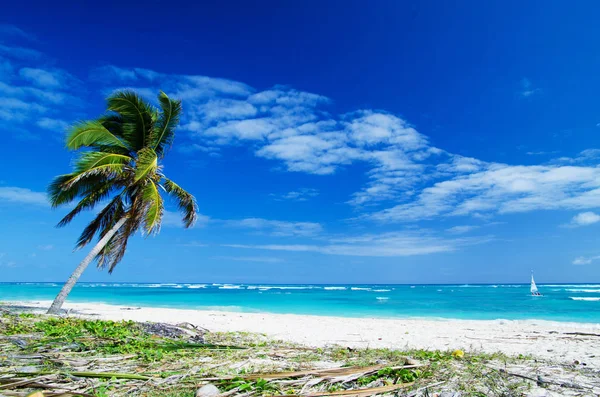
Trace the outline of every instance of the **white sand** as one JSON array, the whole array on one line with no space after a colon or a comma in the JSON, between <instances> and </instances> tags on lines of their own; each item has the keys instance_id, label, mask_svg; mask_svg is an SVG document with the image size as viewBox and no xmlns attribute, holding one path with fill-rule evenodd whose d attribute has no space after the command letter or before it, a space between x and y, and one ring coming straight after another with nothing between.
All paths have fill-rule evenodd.
<instances>
[{"instance_id":1,"label":"white sand","mask_svg":"<svg viewBox=\"0 0 600 397\"><path fill-rule=\"evenodd\" d=\"M73 310L72 314L77 314L101 319L147 321L174 323L188 322L213 331L242 331L264 333L271 337L312 346L335 344L350 347L380 347L400 349L415 348L448 350L460 349L472 352L502 352L512 355L523 354L571 363L577 360L592 367L600 368L600 336L567 335L572 332L600 334L600 324L568 323L537 320L449 320L415 319L349 318L303 315L260 313L251 313L155 308L136 308L103 304L81 303L68 303L63 308ZM11 302L11 304L42 308L48 308L51 301L30 301L26 302Z\"/></svg>"}]
</instances>

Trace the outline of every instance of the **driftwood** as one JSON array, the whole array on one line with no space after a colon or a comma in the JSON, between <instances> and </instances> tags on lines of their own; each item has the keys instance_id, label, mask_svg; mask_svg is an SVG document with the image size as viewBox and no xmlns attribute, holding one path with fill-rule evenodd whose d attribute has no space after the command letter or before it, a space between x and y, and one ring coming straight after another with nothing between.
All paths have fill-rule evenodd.
<instances>
[{"instance_id":1,"label":"driftwood","mask_svg":"<svg viewBox=\"0 0 600 397\"><path fill-rule=\"evenodd\" d=\"M579 332L567 332L564 334L569 335L585 336L589 336L600 337L600 334L591 333Z\"/></svg>"},{"instance_id":2,"label":"driftwood","mask_svg":"<svg viewBox=\"0 0 600 397\"><path fill-rule=\"evenodd\" d=\"M198 380L203 381L216 381L236 379L254 380L259 379L276 379L297 378L307 376L318 376L327 379L349 376L359 374L359 377L368 374L375 372L384 368L399 369L411 369L421 367L423 365L410 365L391 367L382 364L364 367L346 367L330 369L310 370L287 372L260 373L237 376L202 378Z\"/></svg>"}]
</instances>

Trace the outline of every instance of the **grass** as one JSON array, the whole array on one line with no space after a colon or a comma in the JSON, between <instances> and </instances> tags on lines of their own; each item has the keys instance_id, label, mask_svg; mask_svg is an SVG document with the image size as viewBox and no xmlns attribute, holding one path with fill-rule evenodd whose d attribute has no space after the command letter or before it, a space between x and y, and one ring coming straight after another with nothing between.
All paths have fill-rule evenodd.
<instances>
[{"instance_id":1,"label":"grass","mask_svg":"<svg viewBox=\"0 0 600 397\"><path fill-rule=\"evenodd\" d=\"M450 390L461 391L464 396L515 396L524 394L532 385L522 379L508 376L489 367L491 363L498 367L520 365L534 368L540 363L525 355L513 357L502 354L470 353L460 354L450 351L374 349L351 349L339 346L323 348L311 348L269 338L265 335L239 332L217 332L205 334L205 344L191 343L184 338L166 338L148 334L140 324L129 321L108 321L77 318L64 318L6 313L0 316L0 375L10 373L23 377L37 374L17 374L24 367L34 367L38 374L55 374L57 382L68 382L77 373L76 379L85 378L86 391L98 397L128 395L137 395L153 397L180 397L193 396L203 377L220 378L214 384L223 392L250 393L254 396L298 394L305 384L296 380L243 379L246 374L295 371L313 369L326 364L330 366L361 367L380 364L385 366L375 372L360 376L347 383L326 381L314 386L312 390L333 392L350 388L363 388L415 383L408 391L442 380ZM393 368L407 364L411 359L427 365L419 368ZM28 363L12 356L41 357L42 359ZM85 362L86 369L75 368L72 363L78 361ZM95 379L93 373L117 373Z\"/></svg>"}]
</instances>

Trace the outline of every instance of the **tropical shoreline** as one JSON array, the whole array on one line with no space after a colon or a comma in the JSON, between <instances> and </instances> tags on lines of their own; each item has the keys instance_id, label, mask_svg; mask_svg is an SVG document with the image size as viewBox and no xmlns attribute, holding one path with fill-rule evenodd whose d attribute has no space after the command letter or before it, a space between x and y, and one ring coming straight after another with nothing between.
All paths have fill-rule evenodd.
<instances>
[{"instance_id":1,"label":"tropical shoreline","mask_svg":"<svg viewBox=\"0 0 600 397\"><path fill-rule=\"evenodd\" d=\"M247 332L264 334L271 338L317 347L336 344L352 348L374 348L448 350L461 349L466 351L491 353L500 352L513 356L526 355L567 363L579 362L600 369L600 355L595 354L600 333L600 324L559 322L542 320L481 320L357 318L290 314L257 313L123 306L93 303L83 303L67 302L64 307L71 315L97 319L163 322L175 324L185 322L217 332ZM51 301L4 301L4 305L41 313L50 305Z\"/></svg>"}]
</instances>

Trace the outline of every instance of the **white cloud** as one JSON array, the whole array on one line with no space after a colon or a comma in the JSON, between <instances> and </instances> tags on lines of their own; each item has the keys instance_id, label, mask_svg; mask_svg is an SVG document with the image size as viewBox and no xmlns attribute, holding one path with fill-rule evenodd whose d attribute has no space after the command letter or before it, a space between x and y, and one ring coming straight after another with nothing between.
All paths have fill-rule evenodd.
<instances>
[{"instance_id":1,"label":"white cloud","mask_svg":"<svg viewBox=\"0 0 600 397\"><path fill-rule=\"evenodd\" d=\"M35 36L31 34L26 32L19 28L13 25L4 24L0 24L0 36L5 36L23 38L29 40L36 40Z\"/></svg>"},{"instance_id":2,"label":"white cloud","mask_svg":"<svg viewBox=\"0 0 600 397\"><path fill-rule=\"evenodd\" d=\"M56 68L43 68L46 61L41 53L30 49L0 46L0 128L8 131L18 138L39 139L36 129L28 126L30 130L25 130L19 126L27 123L36 124L42 128L56 130L64 127L64 121L54 116L60 112L60 118L64 118L66 110L57 105L69 104L69 109L80 109L83 103L81 98L75 98L74 91L79 97L85 90L81 90L81 82L64 70Z\"/></svg>"},{"instance_id":3,"label":"white cloud","mask_svg":"<svg viewBox=\"0 0 600 397\"><path fill-rule=\"evenodd\" d=\"M317 223L307 222L293 222L274 220L270 220L259 218L247 218L240 220L231 220L225 221L225 224L233 227L253 229L272 236L289 237L289 236L300 237L308 237L315 236L321 233L323 229L321 225Z\"/></svg>"},{"instance_id":4,"label":"white cloud","mask_svg":"<svg viewBox=\"0 0 600 397\"><path fill-rule=\"evenodd\" d=\"M583 212L574 216L568 226L574 227L591 225L600 221L600 215L593 212Z\"/></svg>"},{"instance_id":5,"label":"white cloud","mask_svg":"<svg viewBox=\"0 0 600 397\"><path fill-rule=\"evenodd\" d=\"M44 113L48 111L47 107L35 103L24 101L19 99L0 96L0 120L21 122L33 116L34 115Z\"/></svg>"},{"instance_id":6,"label":"white cloud","mask_svg":"<svg viewBox=\"0 0 600 397\"><path fill-rule=\"evenodd\" d=\"M45 117L43 117L36 121L36 125L42 128L54 131L60 132L64 132L68 129L69 125L66 121L62 120Z\"/></svg>"},{"instance_id":7,"label":"white cloud","mask_svg":"<svg viewBox=\"0 0 600 397\"><path fill-rule=\"evenodd\" d=\"M271 194L276 200L281 201L285 200L294 201L306 201L311 198L313 198L319 195L319 190L312 188L302 188L295 191L291 191L281 195Z\"/></svg>"},{"instance_id":8,"label":"white cloud","mask_svg":"<svg viewBox=\"0 0 600 397\"><path fill-rule=\"evenodd\" d=\"M17 267L17 263L13 261L7 261L3 259L7 256L6 255L5 253L0 253L0 267L11 268Z\"/></svg>"},{"instance_id":9,"label":"white cloud","mask_svg":"<svg viewBox=\"0 0 600 397\"><path fill-rule=\"evenodd\" d=\"M482 171L464 175L457 175L452 178L438 182L422 190L414 200L365 216L370 219L385 222L405 222L444 216L448 216L514 213L538 210L581 209L600 207L600 168L592 167L552 166L510 166L505 164L491 163Z\"/></svg>"},{"instance_id":10,"label":"white cloud","mask_svg":"<svg viewBox=\"0 0 600 397\"><path fill-rule=\"evenodd\" d=\"M540 155L550 155L559 153L559 151L530 151L526 152L527 155L531 155L535 156Z\"/></svg>"},{"instance_id":11,"label":"white cloud","mask_svg":"<svg viewBox=\"0 0 600 397\"><path fill-rule=\"evenodd\" d=\"M581 256L573 260L572 264L575 265L584 265L591 264L592 262L597 260L600 259L600 256L585 257Z\"/></svg>"},{"instance_id":12,"label":"white cloud","mask_svg":"<svg viewBox=\"0 0 600 397\"><path fill-rule=\"evenodd\" d=\"M453 234L464 234L477 229L481 226L471 225L458 225L460 226L455 226L445 230L448 231L446 232Z\"/></svg>"},{"instance_id":13,"label":"white cloud","mask_svg":"<svg viewBox=\"0 0 600 397\"><path fill-rule=\"evenodd\" d=\"M38 51L33 49L15 46L7 46L0 43L0 54L9 58L20 60L36 60L42 57L42 53Z\"/></svg>"},{"instance_id":14,"label":"white cloud","mask_svg":"<svg viewBox=\"0 0 600 397\"><path fill-rule=\"evenodd\" d=\"M283 260L279 258L271 257L250 257L220 256L216 256L218 257L214 257L211 259L227 260L243 262L248 262L269 263L279 263L283 262Z\"/></svg>"},{"instance_id":15,"label":"white cloud","mask_svg":"<svg viewBox=\"0 0 600 397\"><path fill-rule=\"evenodd\" d=\"M178 245L189 247L206 247L209 245L200 242L198 241L190 241L190 242L182 244L180 244Z\"/></svg>"},{"instance_id":16,"label":"white cloud","mask_svg":"<svg viewBox=\"0 0 600 397\"><path fill-rule=\"evenodd\" d=\"M20 70L19 73L21 77L37 86L44 88L58 88L62 86L62 77L60 72L53 72L42 69L36 68L31 68L25 67Z\"/></svg>"},{"instance_id":17,"label":"white cloud","mask_svg":"<svg viewBox=\"0 0 600 397\"><path fill-rule=\"evenodd\" d=\"M37 247L40 250L49 251L47 250L51 250L55 247L53 245L49 244L45 245L41 245Z\"/></svg>"},{"instance_id":18,"label":"white cloud","mask_svg":"<svg viewBox=\"0 0 600 397\"><path fill-rule=\"evenodd\" d=\"M162 226L167 227L183 227L182 215L178 212L165 210L163 214L162 221ZM197 221L194 227L203 227L207 225L211 221L210 217L202 214L198 214Z\"/></svg>"},{"instance_id":19,"label":"white cloud","mask_svg":"<svg viewBox=\"0 0 600 397\"><path fill-rule=\"evenodd\" d=\"M302 252L315 252L330 255L385 257L396 257L422 255L454 251L463 246L483 243L491 240L491 237L445 239L423 232L415 231L411 232L395 232L376 234L369 234L351 237L330 238L325 245L306 244L302 245L298 244L285 245L279 244L250 245L246 244L230 244L224 245L231 248Z\"/></svg>"},{"instance_id":20,"label":"white cloud","mask_svg":"<svg viewBox=\"0 0 600 397\"><path fill-rule=\"evenodd\" d=\"M348 203L358 207L387 206L358 218L387 222L406 222L445 216L468 216L487 218L497 214L544 210L571 209L580 210L600 207L600 169L596 167L600 150L590 149L583 151L575 158L556 159L552 164L527 166L493 163L470 157L452 154L431 145L428 139L402 118L382 111L364 110L338 115L327 112L325 107L332 102L326 97L281 86L261 91L239 82L202 76L168 75L141 69L122 69L111 66L100 70L113 82L128 84L133 81L141 87L155 91L161 86L169 93L184 99L186 114L181 127L190 132L196 143L189 146L188 152L198 150L216 154L220 145L247 145L259 157L274 161L278 169L318 175L331 175L346 167L357 164L366 167L367 184L351 195ZM540 91L524 78L522 96L530 96Z\"/></svg>"},{"instance_id":21,"label":"white cloud","mask_svg":"<svg viewBox=\"0 0 600 397\"><path fill-rule=\"evenodd\" d=\"M44 206L49 206L48 200L46 194L41 192L36 192L29 189L16 187L0 187L0 201L12 202L13 203L30 204Z\"/></svg>"},{"instance_id":22,"label":"white cloud","mask_svg":"<svg viewBox=\"0 0 600 397\"><path fill-rule=\"evenodd\" d=\"M538 88L534 88L530 80L526 78L522 78L521 83L522 88L520 94L520 95L525 98L530 97L542 91Z\"/></svg>"}]
</instances>

